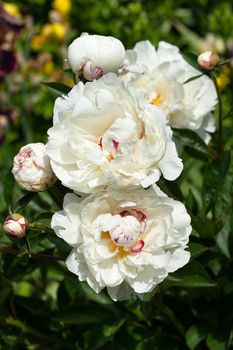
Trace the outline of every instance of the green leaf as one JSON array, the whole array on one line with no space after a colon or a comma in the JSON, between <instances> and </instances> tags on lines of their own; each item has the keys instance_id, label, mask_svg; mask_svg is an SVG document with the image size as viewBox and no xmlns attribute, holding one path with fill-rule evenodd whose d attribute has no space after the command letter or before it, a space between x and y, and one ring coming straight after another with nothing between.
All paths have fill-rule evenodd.
<instances>
[{"instance_id":1,"label":"green leaf","mask_svg":"<svg viewBox=\"0 0 233 350\"><path fill-rule=\"evenodd\" d=\"M46 220L50 219L51 220L52 215L53 217L54 212L45 212L41 213L36 216L34 221Z\"/></svg>"},{"instance_id":2,"label":"green leaf","mask_svg":"<svg viewBox=\"0 0 233 350\"><path fill-rule=\"evenodd\" d=\"M169 320L172 325L181 336L184 336L185 331L184 330L183 324L181 322L177 317L173 311L166 305L160 301L158 300L154 300L153 302L163 315Z\"/></svg>"},{"instance_id":3,"label":"green leaf","mask_svg":"<svg viewBox=\"0 0 233 350\"><path fill-rule=\"evenodd\" d=\"M75 75L73 71L71 70L73 69L68 69L70 68L66 69L63 71L66 76L70 78L74 79Z\"/></svg>"},{"instance_id":4,"label":"green leaf","mask_svg":"<svg viewBox=\"0 0 233 350\"><path fill-rule=\"evenodd\" d=\"M6 176L1 176L4 178L2 179L3 185L3 193L6 203L12 207L14 207L14 206L15 200L14 202L15 197L18 197L18 193L20 192L20 188L19 187L16 183L12 174L11 170L10 170L5 174L4 175Z\"/></svg>"},{"instance_id":5,"label":"green leaf","mask_svg":"<svg viewBox=\"0 0 233 350\"><path fill-rule=\"evenodd\" d=\"M217 245L223 254L229 259L231 258L230 247L230 238L232 234L233 220L233 216L230 216L226 218L224 225L219 233L218 233L216 241Z\"/></svg>"},{"instance_id":6,"label":"green leaf","mask_svg":"<svg viewBox=\"0 0 233 350\"><path fill-rule=\"evenodd\" d=\"M51 92L53 96L58 97L65 95L66 95L70 92L71 88L70 87L60 83L50 82L43 82L42 85L45 86L48 91Z\"/></svg>"},{"instance_id":7,"label":"green leaf","mask_svg":"<svg viewBox=\"0 0 233 350\"><path fill-rule=\"evenodd\" d=\"M202 189L202 195L204 210L206 214L210 207L215 207L216 203L217 196L220 190L222 190L223 184L227 174L229 168L230 162L230 158L231 156L230 151L225 151L218 156L206 169L204 175Z\"/></svg>"},{"instance_id":8,"label":"green leaf","mask_svg":"<svg viewBox=\"0 0 233 350\"><path fill-rule=\"evenodd\" d=\"M233 107L231 107L229 111L228 111L224 117L224 120L230 118L232 118L233 116Z\"/></svg>"},{"instance_id":9,"label":"green leaf","mask_svg":"<svg viewBox=\"0 0 233 350\"><path fill-rule=\"evenodd\" d=\"M213 239L215 235L219 232L222 227L222 222L213 222L209 219L206 217L202 218L204 217L196 216L198 217L192 216L192 225L193 227L198 233L202 238L209 239Z\"/></svg>"},{"instance_id":10,"label":"green leaf","mask_svg":"<svg viewBox=\"0 0 233 350\"><path fill-rule=\"evenodd\" d=\"M176 139L184 146L185 146L190 149L193 150L199 155L206 158L210 158L210 154L207 146L204 141L200 138L200 136L193 131L188 129L173 129L173 134L175 138Z\"/></svg>"},{"instance_id":11,"label":"green leaf","mask_svg":"<svg viewBox=\"0 0 233 350\"><path fill-rule=\"evenodd\" d=\"M189 328L187 332L185 337L188 348L192 350L196 348L199 343L207 336L207 331L206 326L202 324L197 324L199 325L194 325Z\"/></svg>"},{"instance_id":12,"label":"green leaf","mask_svg":"<svg viewBox=\"0 0 233 350\"><path fill-rule=\"evenodd\" d=\"M84 305L80 305L76 307L72 305L70 306L66 306L63 310L62 308L52 316L53 319L57 321L63 322L67 324L94 324L110 318L112 317L112 313L105 310L104 314L101 309L93 304L90 304L89 307L88 307Z\"/></svg>"},{"instance_id":13,"label":"green leaf","mask_svg":"<svg viewBox=\"0 0 233 350\"><path fill-rule=\"evenodd\" d=\"M185 201L186 206L193 214L197 215L198 213L198 204L196 199L191 189L190 188L187 196L187 197Z\"/></svg>"},{"instance_id":14,"label":"green leaf","mask_svg":"<svg viewBox=\"0 0 233 350\"><path fill-rule=\"evenodd\" d=\"M164 179L160 179L159 184L159 188L169 196L175 197L177 199L181 201L183 201L183 195L179 185L174 181L169 181Z\"/></svg>"},{"instance_id":15,"label":"green leaf","mask_svg":"<svg viewBox=\"0 0 233 350\"><path fill-rule=\"evenodd\" d=\"M189 243L189 250L191 254L191 259L194 259L201 255L203 253L207 251L208 249L209 248L201 244L195 243Z\"/></svg>"},{"instance_id":16,"label":"green leaf","mask_svg":"<svg viewBox=\"0 0 233 350\"><path fill-rule=\"evenodd\" d=\"M5 300L11 293L12 292L12 288L11 284L4 276L0 275L0 291L1 289L0 298L0 304L2 304Z\"/></svg>"},{"instance_id":17,"label":"green leaf","mask_svg":"<svg viewBox=\"0 0 233 350\"><path fill-rule=\"evenodd\" d=\"M229 339L229 334L225 333L220 334L222 333L212 334L212 333L208 335L206 342L207 346L209 350L225 350L229 349L228 345Z\"/></svg>"},{"instance_id":18,"label":"green leaf","mask_svg":"<svg viewBox=\"0 0 233 350\"><path fill-rule=\"evenodd\" d=\"M24 196L20 198L16 204L15 209L15 211L20 211L31 201L32 201L37 194L37 192L27 192Z\"/></svg>"},{"instance_id":19,"label":"green leaf","mask_svg":"<svg viewBox=\"0 0 233 350\"><path fill-rule=\"evenodd\" d=\"M210 277L202 265L195 261L193 261L178 271L169 275L167 279L161 284L161 288L164 289L174 286L184 287L191 288L208 287L212 287L216 286L216 284Z\"/></svg>"},{"instance_id":20,"label":"green leaf","mask_svg":"<svg viewBox=\"0 0 233 350\"><path fill-rule=\"evenodd\" d=\"M191 53L182 53L183 56L186 61L195 68L199 70L200 70L200 68L197 61L197 56L195 54Z\"/></svg>"},{"instance_id":21,"label":"green leaf","mask_svg":"<svg viewBox=\"0 0 233 350\"><path fill-rule=\"evenodd\" d=\"M199 78L203 76L205 74L201 74L194 76L188 79L184 82L182 83L185 84L186 84Z\"/></svg>"},{"instance_id":22,"label":"green leaf","mask_svg":"<svg viewBox=\"0 0 233 350\"><path fill-rule=\"evenodd\" d=\"M105 344L112 339L114 335L118 332L123 325L125 321L123 320L118 320L120 321L113 322L110 324L101 324L88 331L84 334L85 340L85 345L84 349L87 350L93 350L102 349Z\"/></svg>"},{"instance_id":23,"label":"green leaf","mask_svg":"<svg viewBox=\"0 0 233 350\"><path fill-rule=\"evenodd\" d=\"M216 200L215 211L216 218L218 218L222 220L225 220L225 218L231 210L232 209L233 201L233 158L232 153L231 151L231 156L229 168L225 178L225 180L222 186L221 191L218 191Z\"/></svg>"}]
</instances>

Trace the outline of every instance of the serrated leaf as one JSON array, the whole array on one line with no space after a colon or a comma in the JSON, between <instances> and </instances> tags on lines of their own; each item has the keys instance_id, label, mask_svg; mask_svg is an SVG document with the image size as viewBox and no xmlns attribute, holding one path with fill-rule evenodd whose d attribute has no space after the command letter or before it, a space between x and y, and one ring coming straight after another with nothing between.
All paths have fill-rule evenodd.
<instances>
[{"instance_id":1,"label":"serrated leaf","mask_svg":"<svg viewBox=\"0 0 233 350\"><path fill-rule=\"evenodd\" d=\"M200 138L200 136L193 131L188 129L173 129L173 134L175 138L176 139L184 146L185 146L193 150L198 153L203 157L208 158L210 158L210 154L207 146L204 141Z\"/></svg>"},{"instance_id":2,"label":"serrated leaf","mask_svg":"<svg viewBox=\"0 0 233 350\"><path fill-rule=\"evenodd\" d=\"M207 330L205 326L206 325L200 324L196 325L194 325L189 328L187 332L185 337L187 346L190 348L188 349L194 350L201 341L204 340L207 335Z\"/></svg>"},{"instance_id":3,"label":"serrated leaf","mask_svg":"<svg viewBox=\"0 0 233 350\"><path fill-rule=\"evenodd\" d=\"M215 207L217 195L222 188L225 179L229 168L230 162L230 158L231 156L230 151L225 151L218 156L206 169L204 175L202 189L202 193L203 205L205 213L209 210L210 207Z\"/></svg>"},{"instance_id":4,"label":"serrated leaf","mask_svg":"<svg viewBox=\"0 0 233 350\"><path fill-rule=\"evenodd\" d=\"M50 82L43 82L42 85L45 86L48 91L52 93L52 95L56 97L60 97L64 95L66 95L70 92L71 88L70 87L60 83Z\"/></svg>"}]
</instances>

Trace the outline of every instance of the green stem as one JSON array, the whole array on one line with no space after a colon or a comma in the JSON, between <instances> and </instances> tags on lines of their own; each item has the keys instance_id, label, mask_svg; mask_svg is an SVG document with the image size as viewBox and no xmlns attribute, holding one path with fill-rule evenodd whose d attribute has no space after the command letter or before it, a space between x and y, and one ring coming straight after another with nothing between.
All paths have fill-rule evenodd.
<instances>
[{"instance_id":1,"label":"green stem","mask_svg":"<svg viewBox=\"0 0 233 350\"><path fill-rule=\"evenodd\" d=\"M39 254L31 253L30 257L29 258L37 259L42 260L59 261L64 261L65 259L65 257L61 256L51 255L43 254ZM20 253L18 249L11 248L1 244L0 247L0 251L7 253L13 254L16 255L20 255ZM21 255L22 257L22 254Z\"/></svg>"},{"instance_id":2,"label":"green stem","mask_svg":"<svg viewBox=\"0 0 233 350\"><path fill-rule=\"evenodd\" d=\"M216 67L222 66L227 64L230 63L231 59L232 58L227 58L229 59L226 59L217 64Z\"/></svg>"},{"instance_id":3,"label":"green stem","mask_svg":"<svg viewBox=\"0 0 233 350\"><path fill-rule=\"evenodd\" d=\"M35 222L33 223L29 223L28 226L30 229L34 229L42 231L43 233L47 233L45 232L53 234L54 232L51 228L44 225L38 224Z\"/></svg>"},{"instance_id":4,"label":"green stem","mask_svg":"<svg viewBox=\"0 0 233 350\"><path fill-rule=\"evenodd\" d=\"M164 304L161 302L154 299L153 302L156 306L159 311L168 318L173 325L174 327L177 331L182 337L182 339L185 335L185 331L183 325L180 320L176 317L173 311Z\"/></svg>"},{"instance_id":5,"label":"green stem","mask_svg":"<svg viewBox=\"0 0 233 350\"><path fill-rule=\"evenodd\" d=\"M10 318L12 317L8 317L4 319L4 323L7 325L13 326L17 328L26 333L28 333L36 337L37 338L49 341L50 341L55 338L52 336L48 336L33 328L27 325L18 319Z\"/></svg>"},{"instance_id":6,"label":"green stem","mask_svg":"<svg viewBox=\"0 0 233 350\"><path fill-rule=\"evenodd\" d=\"M213 73L212 78L212 79L214 83L217 94L218 100L218 153L220 153L222 149L222 125L223 121L222 108L222 101L220 92L217 81L216 77Z\"/></svg>"}]
</instances>

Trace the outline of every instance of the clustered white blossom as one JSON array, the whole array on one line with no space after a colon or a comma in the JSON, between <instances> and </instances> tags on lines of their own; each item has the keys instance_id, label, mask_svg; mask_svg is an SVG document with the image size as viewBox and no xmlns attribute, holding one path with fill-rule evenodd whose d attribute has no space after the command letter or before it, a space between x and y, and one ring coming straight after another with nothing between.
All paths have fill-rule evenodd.
<instances>
[{"instance_id":1,"label":"clustered white blossom","mask_svg":"<svg viewBox=\"0 0 233 350\"><path fill-rule=\"evenodd\" d=\"M182 161L179 157L173 140L171 127L190 129L198 133L207 143L210 139L210 133L215 130L212 112L217 101L215 89L211 80L186 62L177 47L161 41L157 49L148 41L138 42L132 50L125 51L124 45L116 38L85 34L75 40L68 48L68 61L78 80L85 78L88 82L79 81L68 94L57 99L54 106L53 125L48 131L49 136L46 148L52 170L63 185L73 190L74 194L67 194L64 199L63 210L54 214L51 225L57 235L63 239L73 248L66 262L68 269L79 277L79 281L86 281L92 289L98 293L106 287L109 295L114 300L123 300L133 295L141 298L167 277L168 273L176 271L189 261L190 255L186 250L191 229L189 216L183 204L166 196L156 184L162 175L165 179L172 181L179 176L183 168ZM13 169L14 175L28 174L27 164L31 162L33 169L38 166L38 162L23 155L21 150L20 156L16 157L17 169ZM25 181L20 185L26 189Z\"/></svg>"}]
</instances>

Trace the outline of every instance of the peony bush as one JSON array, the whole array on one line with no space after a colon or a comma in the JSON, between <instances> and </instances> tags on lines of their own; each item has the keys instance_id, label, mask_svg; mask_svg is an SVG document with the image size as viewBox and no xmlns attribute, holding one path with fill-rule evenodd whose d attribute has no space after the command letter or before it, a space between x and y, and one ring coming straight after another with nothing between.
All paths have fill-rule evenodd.
<instances>
[{"instance_id":1,"label":"peony bush","mask_svg":"<svg viewBox=\"0 0 233 350\"><path fill-rule=\"evenodd\" d=\"M43 82L44 94L57 96L53 102L53 116L44 123L43 133L30 134L30 127L25 133L25 138L11 148L6 161L11 169L1 177L5 206L0 252L2 257L0 280L3 292L0 302L4 310L0 320L1 349L102 349L187 349L208 350L231 349L232 299L231 273L232 257L232 171L230 127L232 112L228 107L230 95L223 80L223 74L230 76L231 60L211 49L201 52L199 56L183 53L178 46L164 41L139 41L130 48L115 37L84 33L62 48L66 67L63 82ZM60 40L67 35L69 26L67 22L70 5L64 7L59 1L54 1L50 15L51 27L65 29ZM43 39L43 30L33 38L36 50L40 50L52 40L52 34ZM44 60L51 59L49 47ZM43 124L37 123L38 131Z\"/></svg>"}]
</instances>

